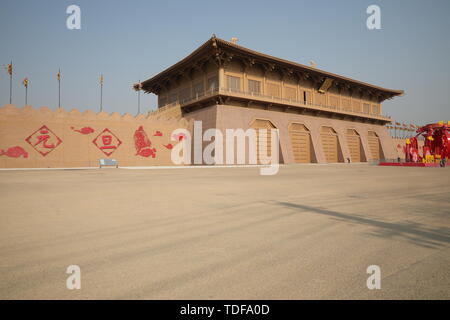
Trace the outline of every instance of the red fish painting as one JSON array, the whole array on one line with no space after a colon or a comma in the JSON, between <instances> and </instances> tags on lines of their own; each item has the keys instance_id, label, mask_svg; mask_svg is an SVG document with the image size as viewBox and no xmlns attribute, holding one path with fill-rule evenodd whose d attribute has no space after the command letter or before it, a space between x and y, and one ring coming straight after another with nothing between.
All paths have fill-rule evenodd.
<instances>
[{"instance_id":1,"label":"red fish painting","mask_svg":"<svg viewBox=\"0 0 450 320\"><path fill-rule=\"evenodd\" d=\"M154 135L155 136L163 136L162 132L160 132L159 130L155 132Z\"/></svg>"},{"instance_id":2,"label":"red fish painting","mask_svg":"<svg viewBox=\"0 0 450 320\"><path fill-rule=\"evenodd\" d=\"M136 155L139 155L145 157L150 157L155 158L156 156L156 149L151 147L152 146L151 142L148 137L142 126L141 126L135 131L134 138L135 145L136 151Z\"/></svg>"},{"instance_id":3,"label":"red fish painting","mask_svg":"<svg viewBox=\"0 0 450 320\"><path fill-rule=\"evenodd\" d=\"M8 148L5 152L3 149L0 149L0 156L6 155L7 156L13 158L18 158L22 156L24 158L28 158L28 154L22 147L18 146Z\"/></svg>"},{"instance_id":4,"label":"red fish painting","mask_svg":"<svg viewBox=\"0 0 450 320\"><path fill-rule=\"evenodd\" d=\"M73 127L71 127L72 130L76 132L80 133L84 135L87 135L93 133L95 130L93 128L89 127L84 127L80 129L76 129Z\"/></svg>"}]
</instances>

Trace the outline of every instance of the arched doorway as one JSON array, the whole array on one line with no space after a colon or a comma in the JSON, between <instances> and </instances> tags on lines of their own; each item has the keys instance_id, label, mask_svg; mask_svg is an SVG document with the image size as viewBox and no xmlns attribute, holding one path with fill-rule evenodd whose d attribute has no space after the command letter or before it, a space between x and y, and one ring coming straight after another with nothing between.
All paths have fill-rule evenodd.
<instances>
[{"instance_id":1,"label":"arched doorway","mask_svg":"<svg viewBox=\"0 0 450 320\"><path fill-rule=\"evenodd\" d=\"M379 137L376 133L372 131L368 131L368 141L370 152L371 152L372 160L379 160L383 158L385 158L384 157Z\"/></svg>"},{"instance_id":2,"label":"arched doorway","mask_svg":"<svg viewBox=\"0 0 450 320\"><path fill-rule=\"evenodd\" d=\"M265 156L271 157L272 145L272 138L271 129L276 129L275 125L271 121L263 119L256 119L251 123L250 128L257 130L256 131L256 141L257 159L257 163L261 165L261 158ZM266 129L266 137L261 141L264 147L260 148L260 138L259 129Z\"/></svg>"},{"instance_id":3,"label":"arched doorway","mask_svg":"<svg viewBox=\"0 0 450 320\"><path fill-rule=\"evenodd\" d=\"M350 154L351 163L352 162L365 162L366 160L360 137L356 130L352 129L347 129L347 142Z\"/></svg>"},{"instance_id":4,"label":"arched doorway","mask_svg":"<svg viewBox=\"0 0 450 320\"><path fill-rule=\"evenodd\" d=\"M327 163L334 163L343 161L340 150L339 145L338 137L336 132L333 128L329 127L322 127L320 133L321 141L325 157Z\"/></svg>"},{"instance_id":5,"label":"arched doorway","mask_svg":"<svg viewBox=\"0 0 450 320\"><path fill-rule=\"evenodd\" d=\"M306 126L302 124L298 123L292 123L289 127L289 134L291 141L291 145L292 151L294 158L295 163L311 163L313 158L313 152L310 132Z\"/></svg>"}]
</instances>

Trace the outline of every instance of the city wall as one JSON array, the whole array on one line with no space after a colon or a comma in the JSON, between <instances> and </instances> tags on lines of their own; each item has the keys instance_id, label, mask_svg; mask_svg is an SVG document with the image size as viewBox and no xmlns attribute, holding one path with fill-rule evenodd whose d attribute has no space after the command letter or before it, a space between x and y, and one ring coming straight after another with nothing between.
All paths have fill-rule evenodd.
<instances>
[{"instance_id":1,"label":"city wall","mask_svg":"<svg viewBox=\"0 0 450 320\"><path fill-rule=\"evenodd\" d=\"M47 168L70 167L98 167L100 159L107 158L116 159L120 166L148 166L173 165L170 154L173 147L178 142L171 139L171 134L175 129L184 128L191 131L192 121L176 118L167 118L150 114L137 116L115 113L109 114L104 112L96 113L89 110L81 113L76 109L68 111L61 108L54 111L46 107L36 109L30 106L18 108L13 105L6 105L0 108L0 168Z\"/></svg>"}]
</instances>

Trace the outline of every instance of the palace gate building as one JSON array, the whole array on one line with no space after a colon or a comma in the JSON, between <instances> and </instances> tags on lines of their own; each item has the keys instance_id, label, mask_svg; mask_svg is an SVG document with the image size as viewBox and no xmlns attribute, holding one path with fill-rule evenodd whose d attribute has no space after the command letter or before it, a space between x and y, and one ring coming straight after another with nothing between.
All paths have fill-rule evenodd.
<instances>
[{"instance_id":1,"label":"palace gate building","mask_svg":"<svg viewBox=\"0 0 450 320\"><path fill-rule=\"evenodd\" d=\"M280 140L280 161L284 163L315 163L364 162L397 157L397 153L385 125L391 122L390 118L382 114L382 101L404 94L402 90L392 90L324 71L257 52L214 36L181 61L142 83L143 91L158 95L158 113L203 121L203 129L216 128L225 133L225 129L270 128L279 128Z\"/></svg>"}]
</instances>

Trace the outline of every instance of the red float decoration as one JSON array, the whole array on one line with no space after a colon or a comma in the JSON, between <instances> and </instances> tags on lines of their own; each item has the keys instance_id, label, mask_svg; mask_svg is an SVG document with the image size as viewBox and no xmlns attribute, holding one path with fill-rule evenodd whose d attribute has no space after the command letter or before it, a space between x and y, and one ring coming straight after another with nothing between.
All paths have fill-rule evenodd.
<instances>
[{"instance_id":1,"label":"red float decoration","mask_svg":"<svg viewBox=\"0 0 450 320\"><path fill-rule=\"evenodd\" d=\"M160 132L159 130L155 132L154 136L163 136L162 132Z\"/></svg>"},{"instance_id":2,"label":"red float decoration","mask_svg":"<svg viewBox=\"0 0 450 320\"><path fill-rule=\"evenodd\" d=\"M109 156L117 150L118 148L122 143L120 139L112 132L107 128L106 128L92 141L94 145L95 145L107 156Z\"/></svg>"},{"instance_id":3,"label":"red float decoration","mask_svg":"<svg viewBox=\"0 0 450 320\"><path fill-rule=\"evenodd\" d=\"M45 125L44 125L32 134L24 140L28 143L38 152L43 156L46 156L62 143L62 140Z\"/></svg>"}]
</instances>

